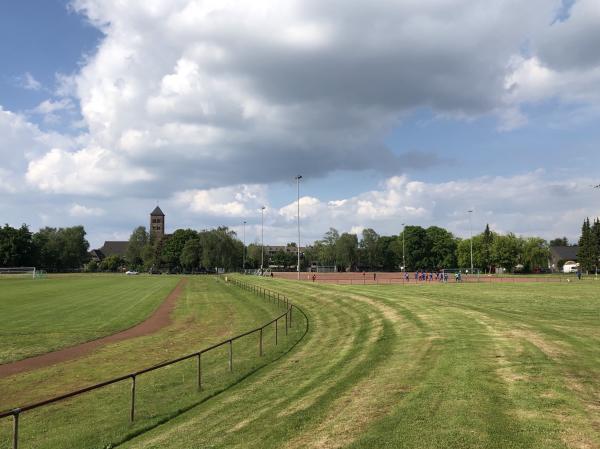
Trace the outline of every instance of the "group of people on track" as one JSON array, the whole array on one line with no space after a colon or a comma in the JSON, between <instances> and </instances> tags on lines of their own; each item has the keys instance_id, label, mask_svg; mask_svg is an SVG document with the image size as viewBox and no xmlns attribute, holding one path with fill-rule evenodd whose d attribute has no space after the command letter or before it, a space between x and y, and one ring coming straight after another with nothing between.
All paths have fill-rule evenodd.
<instances>
[{"instance_id":1,"label":"group of people on track","mask_svg":"<svg viewBox=\"0 0 600 449\"><path fill-rule=\"evenodd\" d=\"M448 273L442 270L437 272L429 271L419 270L414 273L414 278L415 282L431 282L435 281L447 283L449 279ZM462 275L459 271L454 274L455 282L462 282ZM405 282L410 282L410 277L408 272L404 272L404 278ZM317 275L312 273L311 279L313 283L317 281ZM377 275L374 271L372 274L374 283L377 279ZM363 277L367 275L363 272Z\"/></svg>"},{"instance_id":2,"label":"group of people on track","mask_svg":"<svg viewBox=\"0 0 600 449\"><path fill-rule=\"evenodd\" d=\"M448 273L444 271L436 271L438 272L428 271L419 270L414 273L414 278L416 282L422 281L423 282L433 282L434 280L440 282L448 282ZM455 282L462 282L462 277L460 271L455 274ZM408 282L408 273L405 273L405 278Z\"/></svg>"}]
</instances>

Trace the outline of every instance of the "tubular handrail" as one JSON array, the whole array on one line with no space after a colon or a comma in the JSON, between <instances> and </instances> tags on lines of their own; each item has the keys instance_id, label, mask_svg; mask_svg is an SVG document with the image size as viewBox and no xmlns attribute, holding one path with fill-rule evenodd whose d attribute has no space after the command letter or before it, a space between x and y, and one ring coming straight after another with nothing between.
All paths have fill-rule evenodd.
<instances>
[{"instance_id":1,"label":"tubular handrail","mask_svg":"<svg viewBox=\"0 0 600 449\"><path fill-rule=\"evenodd\" d=\"M13 440L13 449L18 449L18 433L19 417L22 413L65 400L95 390L130 379L132 380L132 398L130 419L134 422L135 402L135 387L136 377L149 372L196 357L198 358L198 386L201 390L201 372L200 361L201 355L225 345L230 345L229 362L229 369L232 370L232 361L231 344L239 339L260 331L260 355L262 355L262 348L263 330L275 322L275 341L277 345L277 325L279 320L286 318L286 336L288 327L292 327L292 310L295 308L306 317L305 313L291 303L288 297L279 293L232 278L226 279L226 281L253 293L277 301L278 306L285 305L285 312L260 326L227 339L195 352L181 356L177 358L165 361L149 367L129 373L92 385L41 401L25 405L0 412L0 419L14 417Z\"/></svg>"}]
</instances>

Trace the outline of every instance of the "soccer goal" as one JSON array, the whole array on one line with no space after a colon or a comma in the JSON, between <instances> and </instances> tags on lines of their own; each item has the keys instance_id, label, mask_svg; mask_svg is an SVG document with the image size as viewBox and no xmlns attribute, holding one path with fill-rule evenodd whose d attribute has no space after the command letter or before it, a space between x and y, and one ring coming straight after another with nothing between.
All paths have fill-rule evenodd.
<instances>
[{"instance_id":1,"label":"soccer goal","mask_svg":"<svg viewBox=\"0 0 600 449\"><path fill-rule=\"evenodd\" d=\"M4 278L8 277L12 278L25 277L30 277L34 279L38 278L41 273L34 267L0 267L0 278Z\"/></svg>"},{"instance_id":2,"label":"soccer goal","mask_svg":"<svg viewBox=\"0 0 600 449\"><path fill-rule=\"evenodd\" d=\"M327 266L312 264L309 270L310 272L321 273L337 273L337 266Z\"/></svg>"},{"instance_id":3,"label":"soccer goal","mask_svg":"<svg viewBox=\"0 0 600 449\"><path fill-rule=\"evenodd\" d=\"M456 281L456 282L471 281L471 282L480 280L481 270L475 267L471 273L470 268L447 268L440 271L448 276L449 281L453 282Z\"/></svg>"}]
</instances>

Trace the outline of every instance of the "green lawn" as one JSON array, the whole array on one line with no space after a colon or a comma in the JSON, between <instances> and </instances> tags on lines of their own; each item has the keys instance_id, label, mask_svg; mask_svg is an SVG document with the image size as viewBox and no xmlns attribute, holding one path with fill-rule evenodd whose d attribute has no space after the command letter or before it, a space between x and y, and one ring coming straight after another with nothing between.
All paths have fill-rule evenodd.
<instances>
[{"instance_id":1,"label":"green lawn","mask_svg":"<svg viewBox=\"0 0 600 449\"><path fill-rule=\"evenodd\" d=\"M166 297L180 279L175 277L157 276L91 275L93 276L78 275L74 276L52 276L46 279L33 280L28 278L12 279L0 279L0 364L10 362L111 334L130 327L142 321L150 315Z\"/></svg>"},{"instance_id":2,"label":"green lawn","mask_svg":"<svg viewBox=\"0 0 600 449\"><path fill-rule=\"evenodd\" d=\"M284 321L279 321L279 344L275 346L273 325L264 330L264 356L258 356L258 333L233 342L233 373L228 370L228 346L202 356L203 390L197 391L196 359L191 360L140 376L137 380L136 399L137 408L135 424L129 424L130 382L125 382L41 409L25 412L20 419L21 448L34 448L63 449L103 448L150 429L238 383L251 373L277 359L301 337L304 328L295 325L286 339ZM175 311L173 324L154 334L108 345L87 356L62 364L6 378L0 380L0 411L42 400L66 392L71 391L194 352L261 325L282 313L283 309L272 302L208 276L189 278ZM9 447L11 434L12 418L0 420L0 448Z\"/></svg>"},{"instance_id":3,"label":"green lawn","mask_svg":"<svg viewBox=\"0 0 600 449\"><path fill-rule=\"evenodd\" d=\"M250 281L287 294L310 318L309 332L289 353L283 354L301 336L298 325L282 347L269 346L265 358L258 360L255 340L250 340L233 349L240 358L233 375L226 372L226 353L216 355L207 367L208 387L203 393L195 393L193 363L141 381L140 420L133 425L127 425L128 384L93 397L95 410L86 410L83 398L42 413L26 413L22 418L25 447L104 447L112 441L126 448L426 448L600 448L600 282L560 283L338 286L246 277ZM0 407L24 398L34 400L43 396L38 387L24 391L24 387L46 379L45 392L71 387L148 362L176 354L178 348L208 343L274 314L272 306L236 287L204 279L191 282L177 312L177 325L159 335L117 345L87 359L0 383L0 389L8 393L6 401L0 396ZM8 442L10 421L3 423L4 437Z\"/></svg>"},{"instance_id":4,"label":"green lawn","mask_svg":"<svg viewBox=\"0 0 600 449\"><path fill-rule=\"evenodd\" d=\"M267 280L254 280L286 292L309 313L312 330L293 353L222 395L127 443L126 448L303 448L307 447L330 448L600 448L600 284L435 285L421 286L334 286Z\"/></svg>"}]
</instances>

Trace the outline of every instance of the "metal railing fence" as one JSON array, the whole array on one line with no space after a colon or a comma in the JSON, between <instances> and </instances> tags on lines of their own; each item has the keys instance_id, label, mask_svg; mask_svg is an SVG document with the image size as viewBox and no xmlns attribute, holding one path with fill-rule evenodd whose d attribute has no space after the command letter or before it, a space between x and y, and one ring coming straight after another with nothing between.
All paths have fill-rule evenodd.
<instances>
[{"instance_id":1,"label":"metal railing fence","mask_svg":"<svg viewBox=\"0 0 600 449\"><path fill-rule=\"evenodd\" d=\"M227 339L204 349L136 371L89 386L41 401L10 409L0 413L0 419L13 417L12 444L12 449L19 449L19 428L21 415L25 412L33 410L115 384L129 380L131 381L131 395L129 413L129 422L134 423L136 411L136 382L141 375L175 364L191 359L196 358L197 382L197 390L202 391L202 355L221 347L228 346L228 371L233 372L233 342L244 337L257 333L259 334L258 343L258 355L263 357L263 336L265 329L274 324L275 346L279 342L279 322L285 319L285 335L288 336L288 329L292 327L292 316L294 308L307 318L303 311L292 304L287 296L281 294L259 286L226 276L218 276L227 283L231 283L236 286L271 301L279 307L285 308L285 312L259 327L253 329Z\"/></svg>"}]
</instances>

